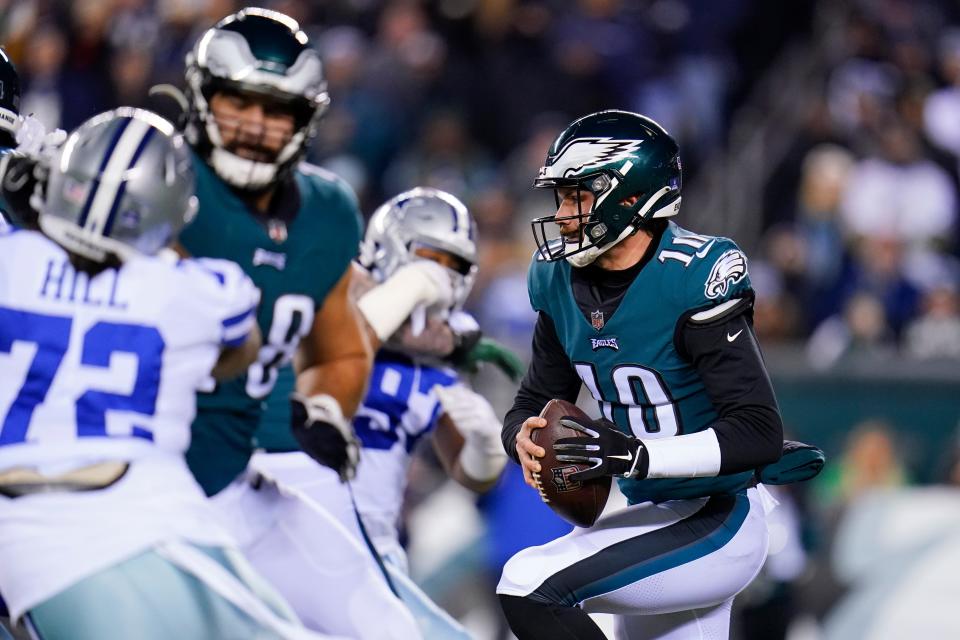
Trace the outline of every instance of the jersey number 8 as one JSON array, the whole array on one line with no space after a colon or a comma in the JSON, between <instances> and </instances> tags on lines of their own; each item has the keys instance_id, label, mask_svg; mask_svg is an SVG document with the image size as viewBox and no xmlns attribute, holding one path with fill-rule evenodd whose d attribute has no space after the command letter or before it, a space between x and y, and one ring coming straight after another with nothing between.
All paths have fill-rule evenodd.
<instances>
[{"instance_id":1,"label":"jersey number 8","mask_svg":"<svg viewBox=\"0 0 960 640\"><path fill-rule=\"evenodd\" d=\"M268 396L277 381L278 368L291 361L302 338L308 334L312 328L314 316L314 304L312 299L307 296L295 294L289 294L278 297L274 305L269 333L259 351L256 361L249 366L245 391L250 397L259 399Z\"/></svg>"}]
</instances>

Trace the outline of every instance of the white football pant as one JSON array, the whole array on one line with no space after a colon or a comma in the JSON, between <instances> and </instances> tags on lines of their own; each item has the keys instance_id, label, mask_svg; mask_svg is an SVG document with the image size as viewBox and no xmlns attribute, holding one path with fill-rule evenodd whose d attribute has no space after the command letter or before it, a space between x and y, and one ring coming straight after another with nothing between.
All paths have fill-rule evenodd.
<instances>
[{"instance_id":1,"label":"white football pant","mask_svg":"<svg viewBox=\"0 0 960 640\"><path fill-rule=\"evenodd\" d=\"M415 640L421 637L413 617L398 597L394 595L370 550L316 500L311 492L321 488L325 502L342 499L350 509L350 499L346 487L338 482L328 482L325 471L334 479L335 472L319 465L300 452L271 454L255 453L246 474L212 499L233 534L237 537L244 555L287 601L308 628L365 640Z\"/></svg>"},{"instance_id":2,"label":"white football pant","mask_svg":"<svg viewBox=\"0 0 960 640\"><path fill-rule=\"evenodd\" d=\"M732 598L752 581L762 567L767 551L767 531L765 513L777 504L761 486L737 495L639 504L606 514L591 528L576 528L568 535L541 546L525 549L508 560L496 592L554 604L581 607L587 612L616 614L616 638L674 640L728 638Z\"/></svg>"}]
</instances>

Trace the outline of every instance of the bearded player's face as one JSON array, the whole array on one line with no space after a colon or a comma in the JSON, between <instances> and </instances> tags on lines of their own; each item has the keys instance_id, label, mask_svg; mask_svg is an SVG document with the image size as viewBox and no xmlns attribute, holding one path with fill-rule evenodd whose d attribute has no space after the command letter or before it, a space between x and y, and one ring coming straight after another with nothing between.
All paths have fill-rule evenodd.
<instances>
[{"instance_id":1,"label":"bearded player's face","mask_svg":"<svg viewBox=\"0 0 960 640\"><path fill-rule=\"evenodd\" d=\"M231 91L219 91L210 98L210 107L221 136L224 148L240 157L257 162L274 162L282 149L292 138L295 125L295 117L289 108L284 105L254 94Z\"/></svg>"}]
</instances>

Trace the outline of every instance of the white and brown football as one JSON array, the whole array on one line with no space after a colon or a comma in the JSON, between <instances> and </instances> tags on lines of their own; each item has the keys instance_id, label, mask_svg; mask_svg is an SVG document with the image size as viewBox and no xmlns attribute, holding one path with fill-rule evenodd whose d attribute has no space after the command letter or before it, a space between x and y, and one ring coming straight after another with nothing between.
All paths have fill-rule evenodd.
<instances>
[{"instance_id":1,"label":"white and brown football","mask_svg":"<svg viewBox=\"0 0 960 640\"><path fill-rule=\"evenodd\" d=\"M611 486L611 478L603 477L578 483L569 479L570 474L587 469L591 465L557 461L553 445L555 441L562 438L583 436L583 434L560 424L560 420L567 417L589 424L590 418L574 404L560 399L552 399L547 404L539 416L547 420L547 427L531 430L532 441L545 449L545 456L539 459L542 472L533 474L542 499L559 515L572 524L579 527L588 527L594 524L604 509Z\"/></svg>"}]
</instances>

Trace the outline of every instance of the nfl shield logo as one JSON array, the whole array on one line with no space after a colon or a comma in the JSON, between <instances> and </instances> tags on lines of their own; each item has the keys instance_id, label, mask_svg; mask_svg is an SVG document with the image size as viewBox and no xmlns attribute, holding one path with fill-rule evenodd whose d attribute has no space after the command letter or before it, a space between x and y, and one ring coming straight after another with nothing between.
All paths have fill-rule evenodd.
<instances>
[{"instance_id":1,"label":"nfl shield logo","mask_svg":"<svg viewBox=\"0 0 960 640\"><path fill-rule=\"evenodd\" d=\"M552 469L553 480L558 492L566 492L578 490L583 485L579 482L570 480L569 476L579 471L578 467L572 466L556 467Z\"/></svg>"},{"instance_id":2,"label":"nfl shield logo","mask_svg":"<svg viewBox=\"0 0 960 640\"><path fill-rule=\"evenodd\" d=\"M288 236L287 227L283 221L272 217L268 222L267 228L268 232L268 235L275 243L280 244L286 241Z\"/></svg>"},{"instance_id":3,"label":"nfl shield logo","mask_svg":"<svg viewBox=\"0 0 960 640\"><path fill-rule=\"evenodd\" d=\"M591 312L591 323L594 328L599 331L604 327L604 315L602 311L598 310Z\"/></svg>"}]
</instances>

